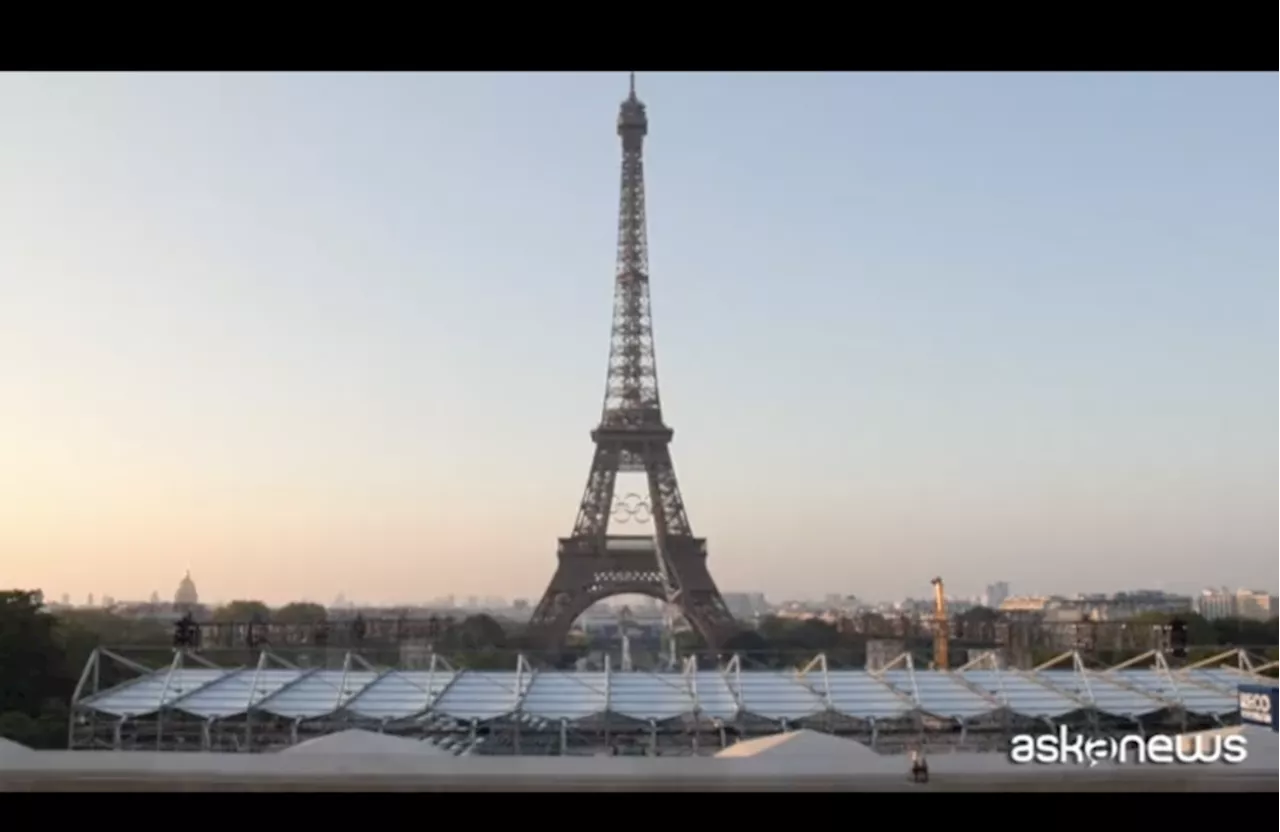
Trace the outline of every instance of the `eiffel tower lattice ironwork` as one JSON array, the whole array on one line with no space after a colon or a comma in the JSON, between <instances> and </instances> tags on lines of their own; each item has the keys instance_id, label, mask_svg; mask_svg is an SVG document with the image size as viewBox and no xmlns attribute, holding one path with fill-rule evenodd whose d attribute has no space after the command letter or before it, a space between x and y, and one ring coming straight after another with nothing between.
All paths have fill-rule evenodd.
<instances>
[{"instance_id":1,"label":"eiffel tower lattice ironwork","mask_svg":"<svg viewBox=\"0 0 1280 832\"><path fill-rule=\"evenodd\" d=\"M609 367L601 423L591 434L596 449L572 534L559 540L557 569L530 620L530 635L547 647L562 644L575 620L595 602L621 594L642 594L661 600L680 612L709 646L719 646L738 629L707 567L706 540L694 536L679 489L670 452L673 430L664 423L660 404L651 319L643 167L643 143L648 127L645 105L637 98L633 73L629 97L621 105L617 128L623 146L617 261ZM648 494L615 495L618 472L645 472ZM653 536L608 534L609 518L652 523Z\"/></svg>"}]
</instances>

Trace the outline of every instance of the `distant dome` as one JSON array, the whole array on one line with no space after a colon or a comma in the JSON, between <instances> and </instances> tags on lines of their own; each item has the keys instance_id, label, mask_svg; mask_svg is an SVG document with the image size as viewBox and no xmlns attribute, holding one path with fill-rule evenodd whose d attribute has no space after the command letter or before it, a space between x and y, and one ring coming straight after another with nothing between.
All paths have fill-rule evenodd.
<instances>
[{"instance_id":1,"label":"distant dome","mask_svg":"<svg viewBox=\"0 0 1280 832\"><path fill-rule=\"evenodd\" d=\"M175 606L197 606L199 602L198 592L189 572L187 572L178 587L174 597Z\"/></svg>"}]
</instances>

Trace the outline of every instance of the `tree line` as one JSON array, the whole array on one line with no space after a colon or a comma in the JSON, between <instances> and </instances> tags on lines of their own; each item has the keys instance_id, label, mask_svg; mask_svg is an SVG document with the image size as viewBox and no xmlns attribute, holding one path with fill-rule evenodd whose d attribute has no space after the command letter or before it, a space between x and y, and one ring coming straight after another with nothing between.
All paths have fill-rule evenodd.
<instances>
[{"instance_id":1,"label":"tree line","mask_svg":"<svg viewBox=\"0 0 1280 832\"><path fill-rule=\"evenodd\" d=\"M172 660L175 630L173 622L123 616L106 609L82 608L50 611L39 591L0 590L0 736L33 748L66 748L70 703L81 676L95 648L126 650L129 658L160 668ZM505 628L489 616L476 615L443 626L438 650L472 659L465 666L513 666L513 659L491 655L508 647ZM260 621L302 625L323 623L329 614L322 605L298 601L273 610L260 601L235 601L211 611L214 622ZM104 689L124 682L137 675L111 661L99 664L99 685ZM218 654L217 663L233 667L255 662L257 652L246 645ZM369 660L397 665L401 657L397 653L378 655L376 650Z\"/></svg>"},{"instance_id":2,"label":"tree line","mask_svg":"<svg viewBox=\"0 0 1280 832\"><path fill-rule=\"evenodd\" d=\"M854 618L839 620L763 618L755 629L743 631L724 648L750 658L755 665L766 667L786 667L803 657L824 653L831 664L858 668L866 663L868 642L883 639L901 642L903 649L919 658L918 667L928 665L934 634L923 622L903 618L891 619L871 612ZM1196 614L1146 613L1121 622L1104 623L1107 635L1097 636L1098 643L1077 645L1099 666L1117 664L1151 649L1154 629L1168 627L1176 619L1184 623L1188 636L1187 661L1194 662L1234 648L1242 648L1275 661L1280 640L1280 622L1275 618L1265 621L1235 618L1208 620ZM982 652L1017 640L1014 629L1033 634L1026 645L1024 664L1035 666L1065 652L1063 643L1051 637L1051 631L1035 619L1013 620L989 608L976 607L948 621L953 666L965 661L965 647ZM1122 622L1135 637L1133 644L1123 644L1115 637ZM1089 638L1090 624L1080 624L1081 638Z\"/></svg>"}]
</instances>

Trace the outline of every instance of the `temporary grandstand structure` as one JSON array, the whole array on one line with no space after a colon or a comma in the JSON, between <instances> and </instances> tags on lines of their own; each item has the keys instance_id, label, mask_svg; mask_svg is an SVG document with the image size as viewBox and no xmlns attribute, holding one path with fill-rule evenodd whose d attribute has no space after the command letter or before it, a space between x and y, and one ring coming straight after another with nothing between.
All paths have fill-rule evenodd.
<instances>
[{"instance_id":1,"label":"temporary grandstand structure","mask_svg":"<svg viewBox=\"0 0 1280 832\"><path fill-rule=\"evenodd\" d=\"M458 670L441 656L432 656L425 671L376 668L354 653L346 654L341 669L298 668L265 651L253 668L221 668L198 653L177 649L168 667L151 670L101 648L90 659L72 702L70 745L77 748L268 751L352 728L432 740L454 753L517 754L625 754L672 755L713 753L745 738L804 728L853 738L881 752L899 751L919 742L931 747L1000 748L1012 733L1056 730L1060 724L1091 733L1179 733L1238 722L1237 684L1261 681L1260 673L1276 664L1255 667L1243 651L1233 651L1175 670L1155 651L1113 668L1089 669L1079 653L1069 652L1032 670L1003 669L989 654L954 671L918 670L907 653L877 671L830 669L823 655L796 671L746 670L737 656L717 667L702 667L691 657L680 672L614 672L606 660L604 671L535 671L522 656L507 672ZM106 690L91 690L100 662L125 662L140 674L137 679Z\"/></svg>"}]
</instances>

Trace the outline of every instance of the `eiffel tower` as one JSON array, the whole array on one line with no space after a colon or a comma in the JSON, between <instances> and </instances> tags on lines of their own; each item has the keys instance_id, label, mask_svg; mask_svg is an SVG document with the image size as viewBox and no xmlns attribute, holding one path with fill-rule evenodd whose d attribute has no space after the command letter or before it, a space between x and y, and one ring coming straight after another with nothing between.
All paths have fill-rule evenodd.
<instances>
[{"instance_id":1,"label":"eiffel tower","mask_svg":"<svg viewBox=\"0 0 1280 832\"><path fill-rule=\"evenodd\" d=\"M681 495L670 453L673 430L665 424L660 403L650 311L649 278L643 169L643 143L648 127L645 105L637 98L633 73L628 98L622 103L616 127L622 142L621 194L611 346L601 424L591 432L595 452L572 534L559 540L557 568L530 621L530 636L548 648L563 642L575 620L594 603L616 595L643 594L663 601L681 614L709 646L719 646L738 629L708 570L706 540L694 536ZM614 494L618 472L645 472L648 494ZM609 518L652 523L653 535L609 535Z\"/></svg>"}]
</instances>

